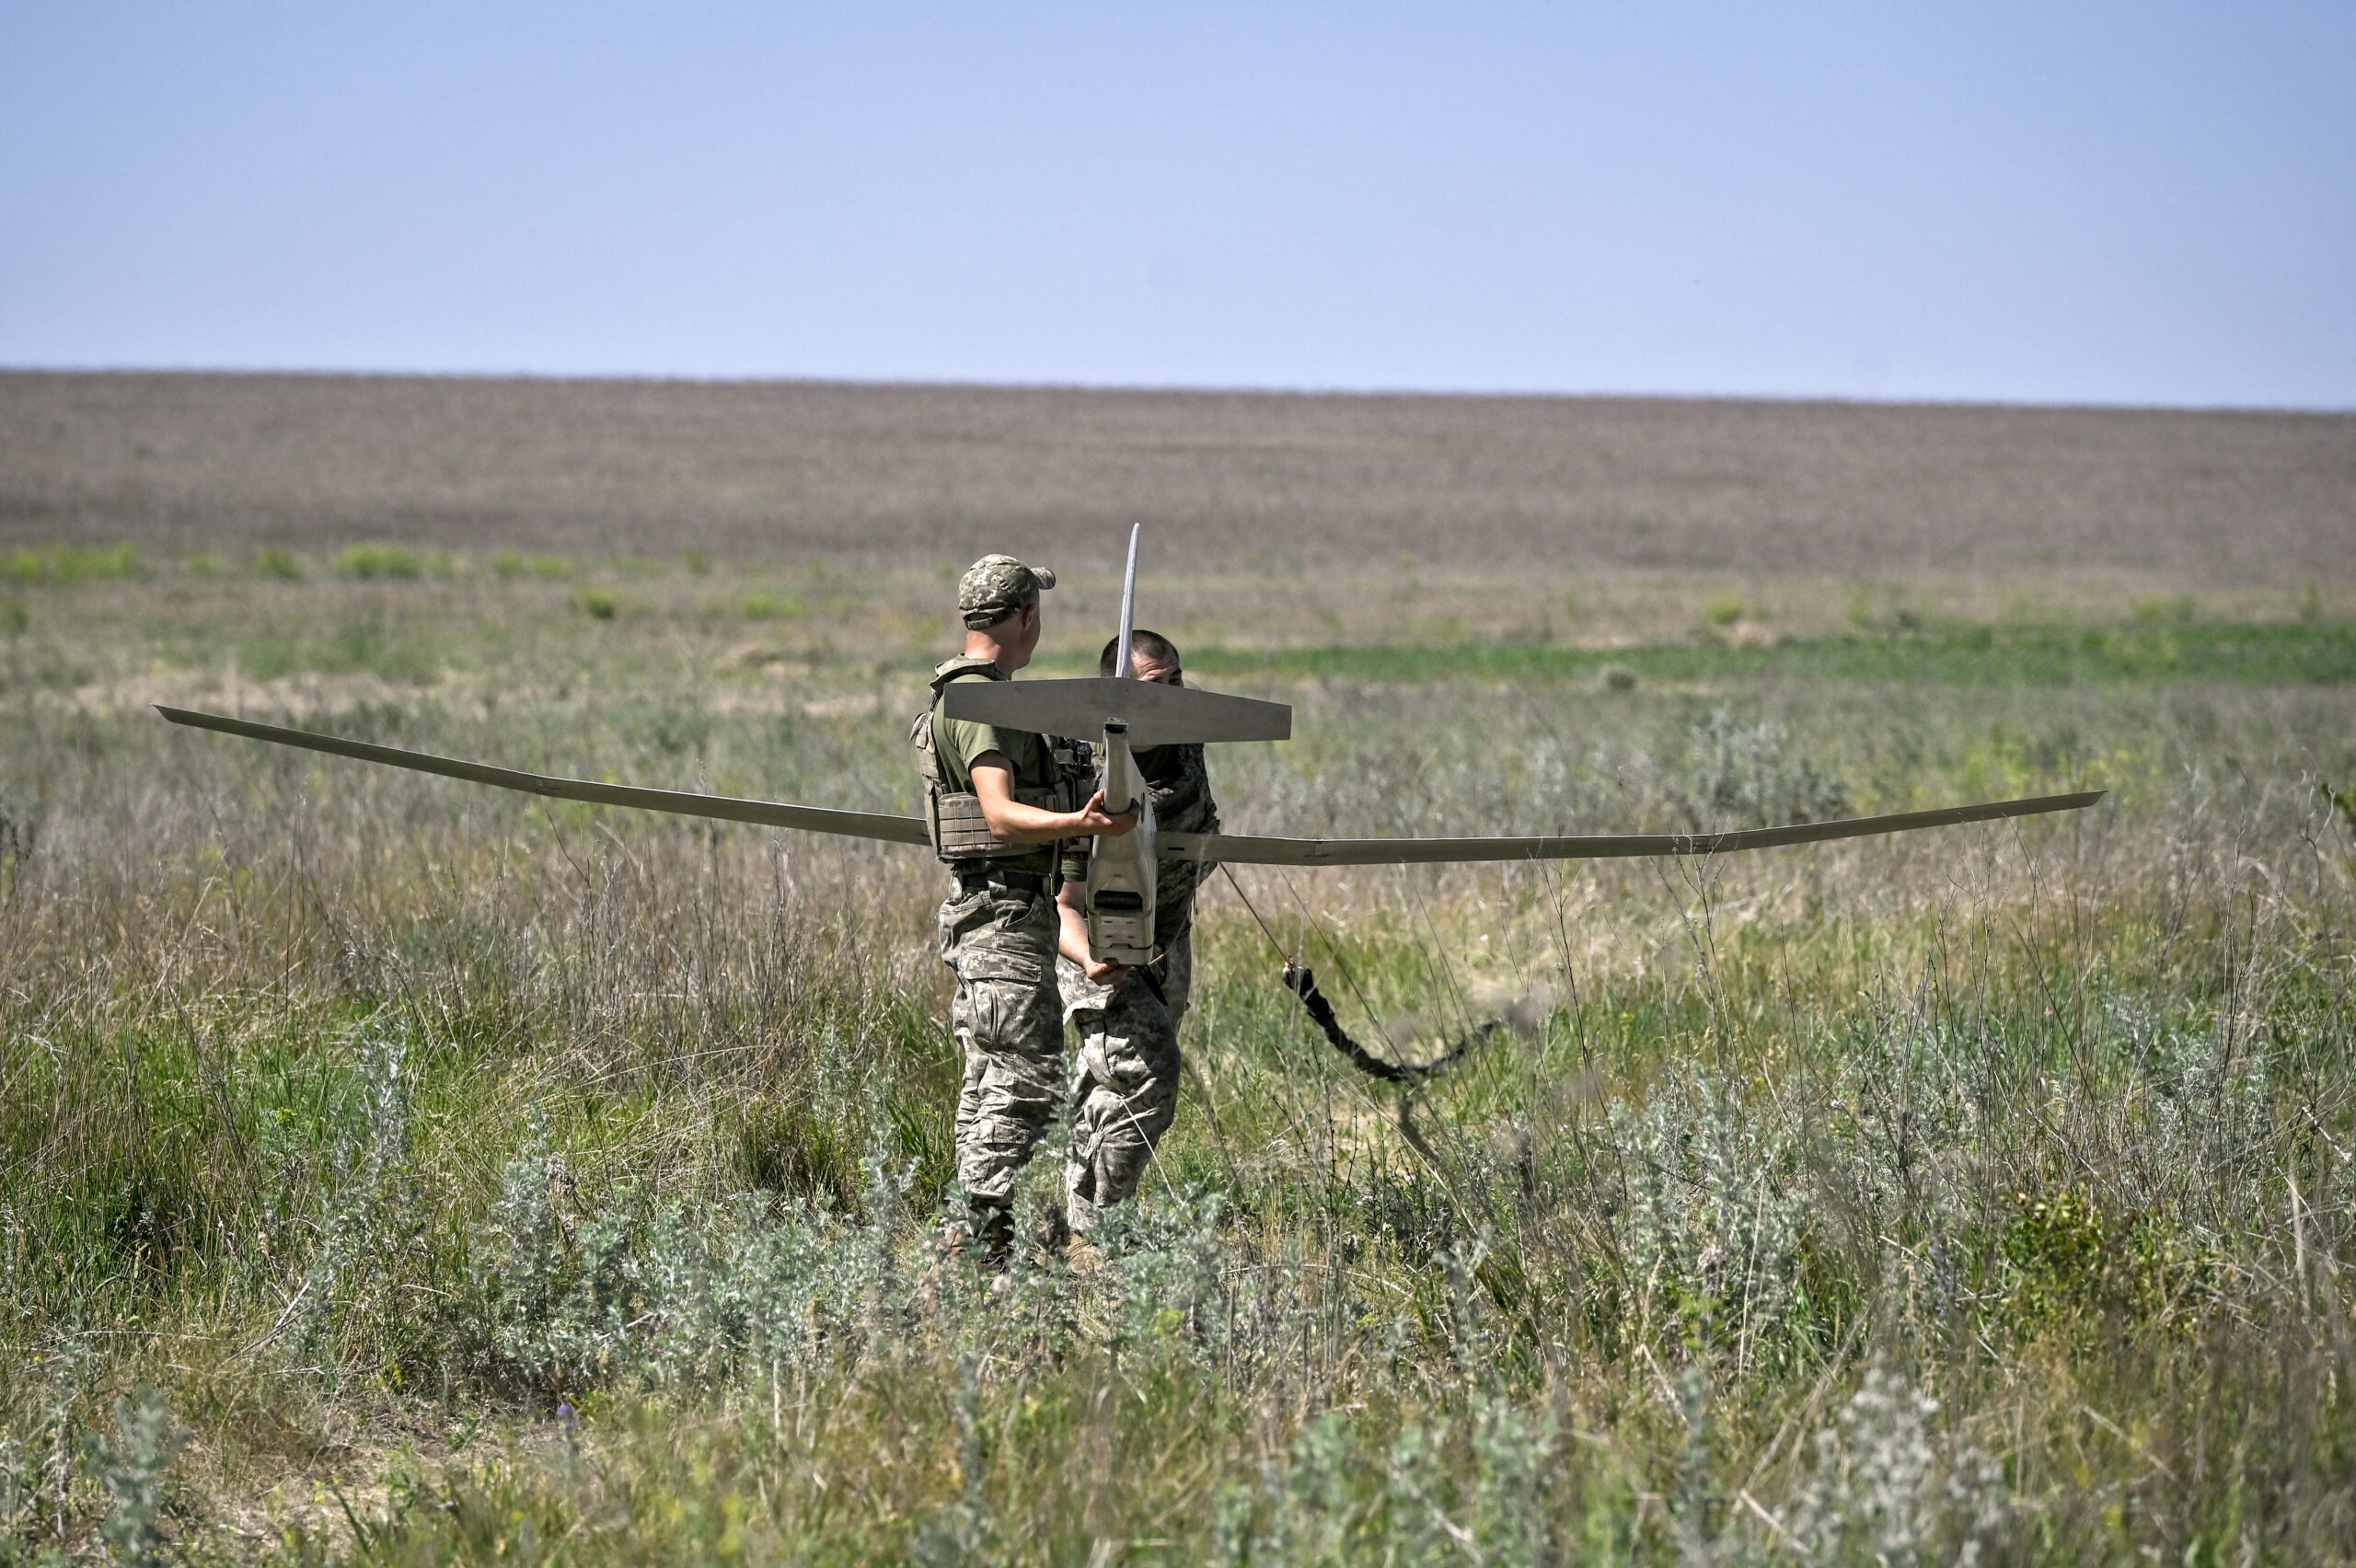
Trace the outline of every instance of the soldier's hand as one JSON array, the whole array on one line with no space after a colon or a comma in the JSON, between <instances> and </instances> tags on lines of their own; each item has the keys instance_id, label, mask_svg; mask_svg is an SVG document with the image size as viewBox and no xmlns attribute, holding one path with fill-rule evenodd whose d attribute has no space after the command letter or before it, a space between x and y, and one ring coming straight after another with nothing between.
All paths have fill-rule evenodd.
<instances>
[{"instance_id":1,"label":"soldier's hand","mask_svg":"<svg viewBox=\"0 0 2356 1568\"><path fill-rule=\"evenodd\" d=\"M1074 816L1074 836L1124 836L1135 828L1139 819L1139 807L1133 805L1126 812L1116 815L1105 812L1103 793L1100 789Z\"/></svg>"},{"instance_id":2,"label":"soldier's hand","mask_svg":"<svg viewBox=\"0 0 2356 1568\"><path fill-rule=\"evenodd\" d=\"M1091 957L1085 962L1084 970L1087 977L1091 982L1108 987L1116 987L1126 978L1129 966L1116 962L1100 962Z\"/></svg>"}]
</instances>

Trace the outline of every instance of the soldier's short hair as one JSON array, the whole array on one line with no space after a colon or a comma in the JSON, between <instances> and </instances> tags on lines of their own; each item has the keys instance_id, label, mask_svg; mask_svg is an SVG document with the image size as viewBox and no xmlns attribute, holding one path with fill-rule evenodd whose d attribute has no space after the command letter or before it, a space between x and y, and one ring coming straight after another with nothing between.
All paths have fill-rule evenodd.
<instances>
[{"instance_id":1,"label":"soldier's short hair","mask_svg":"<svg viewBox=\"0 0 2356 1568\"><path fill-rule=\"evenodd\" d=\"M1175 667L1183 666L1183 660L1176 645L1157 632L1143 628L1133 628L1131 636L1132 656ZM1119 650L1119 640L1116 636L1106 643L1100 656L1100 675L1109 677L1115 674Z\"/></svg>"}]
</instances>

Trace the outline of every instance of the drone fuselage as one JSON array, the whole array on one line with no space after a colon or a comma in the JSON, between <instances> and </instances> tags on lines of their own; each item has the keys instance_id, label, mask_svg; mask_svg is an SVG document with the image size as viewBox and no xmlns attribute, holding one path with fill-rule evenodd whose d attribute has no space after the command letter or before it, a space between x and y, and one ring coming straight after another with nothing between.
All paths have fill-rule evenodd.
<instances>
[{"instance_id":1,"label":"drone fuselage","mask_svg":"<svg viewBox=\"0 0 2356 1568\"><path fill-rule=\"evenodd\" d=\"M1154 927L1157 885L1156 825L1149 791L1145 786L1131 748L1126 721L1108 721L1103 732L1101 785L1105 811L1114 815L1134 808L1139 813L1137 825L1126 835L1091 838L1085 888L1085 916L1091 952L1095 961L1141 967L1156 957Z\"/></svg>"}]
</instances>

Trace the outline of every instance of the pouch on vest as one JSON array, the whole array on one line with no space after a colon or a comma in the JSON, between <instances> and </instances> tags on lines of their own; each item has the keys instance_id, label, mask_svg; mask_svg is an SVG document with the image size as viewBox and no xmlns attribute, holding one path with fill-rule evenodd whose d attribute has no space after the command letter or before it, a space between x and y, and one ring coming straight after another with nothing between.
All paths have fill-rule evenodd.
<instances>
[{"instance_id":1,"label":"pouch on vest","mask_svg":"<svg viewBox=\"0 0 2356 1568\"><path fill-rule=\"evenodd\" d=\"M963 677L1002 679L990 661L964 657L947 662L937 669L930 684L934 699L914 720L909 735L925 786L925 824L937 856L945 862L1028 858L1055 846L1001 842L991 834L977 794L947 788L932 731L941 692L951 681ZM1067 813L1076 810L1084 797L1073 797L1071 777L1074 771L1061 753L1068 743L1049 743L1057 778L1044 785L1016 778L1011 794L1016 802L1049 812Z\"/></svg>"}]
</instances>

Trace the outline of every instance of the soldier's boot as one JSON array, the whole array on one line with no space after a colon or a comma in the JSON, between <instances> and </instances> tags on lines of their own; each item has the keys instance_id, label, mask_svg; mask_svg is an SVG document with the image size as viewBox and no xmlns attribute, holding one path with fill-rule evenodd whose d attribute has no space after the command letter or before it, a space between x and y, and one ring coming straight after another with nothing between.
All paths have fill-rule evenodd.
<instances>
[{"instance_id":1,"label":"soldier's boot","mask_svg":"<svg viewBox=\"0 0 2356 1568\"><path fill-rule=\"evenodd\" d=\"M1009 1264L1014 1239L1014 1224L1011 1205L976 1199L970 1204L975 1252L983 1267L994 1272L1003 1272Z\"/></svg>"},{"instance_id":2,"label":"soldier's boot","mask_svg":"<svg viewBox=\"0 0 2356 1568\"><path fill-rule=\"evenodd\" d=\"M1062 1208L1047 1210L1037 1225L1035 1240L1042 1252L1050 1255L1061 1255L1073 1239L1073 1228Z\"/></svg>"}]
</instances>

